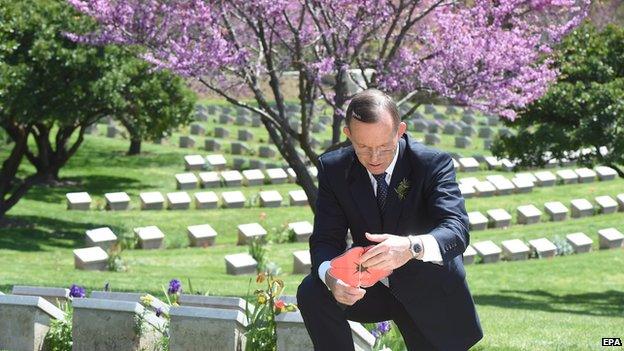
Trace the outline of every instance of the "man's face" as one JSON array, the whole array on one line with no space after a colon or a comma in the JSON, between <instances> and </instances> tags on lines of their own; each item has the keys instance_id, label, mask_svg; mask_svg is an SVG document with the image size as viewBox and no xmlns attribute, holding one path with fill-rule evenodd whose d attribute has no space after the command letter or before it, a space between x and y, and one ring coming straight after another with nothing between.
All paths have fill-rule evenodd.
<instances>
[{"instance_id":1,"label":"man's face","mask_svg":"<svg viewBox=\"0 0 624 351\"><path fill-rule=\"evenodd\" d=\"M378 121L374 123L365 123L353 118L350 123L350 127L344 127L343 132L351 141L359 161L367 170L373 174L380 174L384 172L393 160L399 138L403 135L406 129L406 124L401 122L396 130L393 125L392 116L387 112L383 112Z\"/></svg>"}]
</instances>

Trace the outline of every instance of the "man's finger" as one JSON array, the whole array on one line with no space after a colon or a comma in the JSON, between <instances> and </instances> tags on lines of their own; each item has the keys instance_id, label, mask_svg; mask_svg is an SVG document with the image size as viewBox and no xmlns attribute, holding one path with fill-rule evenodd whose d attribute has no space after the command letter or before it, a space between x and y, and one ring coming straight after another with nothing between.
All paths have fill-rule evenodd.
<instances>
[{"instance_id":1,"label":"man's finger","mask_svg":"<svg viewBox=\"0 0 624 351\"><path fill-rule=\"evenodd\" d=\"M370 268L380 264L388 260L385 254L379 254L367 260L361 262L361 266L364 268Z\"/></svg>"},{"instance_id":2,"label":"man's finger","mask_svg":"<svg viewBox=\"0 0 624 351\"><path fill-rule=\"evenodd\" d=\"M382 242L388 238L389 237L385 234L372 234L367 232L365 234L368 240L375 242Z\"/></svg>"},{"instance_id":3,"label":"man's finger","mask_svg":"<svg viewBox=\"0 0 624 351\"><path fill-rule=\"evenodd\" d=\"M384 245L380 244L376 245L372 248L364 253L360 258L360 263L362 263L367 260L381 253L388 251L388 248Z\"/></svg>"}]
</instances>

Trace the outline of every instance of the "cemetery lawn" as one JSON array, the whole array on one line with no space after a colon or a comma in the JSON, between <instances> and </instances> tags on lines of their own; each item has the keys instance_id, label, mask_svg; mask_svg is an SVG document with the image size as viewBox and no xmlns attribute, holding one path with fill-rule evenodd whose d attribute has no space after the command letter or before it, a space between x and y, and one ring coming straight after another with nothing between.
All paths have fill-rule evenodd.
<instances>
[{"instance_id":1,"label":"cemetery lawn","mask_svg":"<svg viewBox=\"0 0 624 351\"><path fill-rule=\"evenodd\" d=\"M33 188L20 203L10 211L0 229L0 291L9 292L14 284L68 287L73 283L85 286L89 290L101 290L107 281L114 291L149 292L161 297L161 289L173 278L181 279L188 293L190 278L194 290L217 295L245 296L250 287L251 276L227 276L223 256L233 253L248 252L246 247L236 246L237 224L259 222L272 234L286 223L314 219L308 207L285 207L274 209L254 207L236 210L139 211L139 192L158 191L164 193L176 191L174 174L184 172L183 155L196 153L209 154L202 150L184 150L176 146L177 138L171 138L171 144L157 145L144 142L142 156L125 156L128 144L127 140L88 136L78 153L61 172L65 185ZM467 266L468 279L486 336L474 349L479 350L575 350L600 349L601 337L624 337L624 250L598 251L596 230L613 226L624 232L624 212L554 223L543 217L541 223L525 226L516 224L516 206L532 203L542 210L545 202L560 201L569 207L570 200L583 197L591 201L598 195L615 196L624 191L624 180L536 188L532 193L466 200L467 211L483 211L502 207L514 216L509 229L491 229L471 232L471 241L492 240L498 244L503 240L564 237L568 233L583 231L594 240L594 252L545 260ZM128 272L87 272L74 270L72 249L84 247L84 230L108 226L119 236L132 236L132 228L156 224L166 235L164 251L126 250L122 255L130 267ZM307 249L307 243L269 244L269 258L283 268L287 294L293 295L303 275L292 275L292 251ZM189 249L186 226L209 223L218 233L215 247ZM104 192L126 191L131 197L131 211L104 212ZM66 211L65 193L86 190L93 199L92 209L86 212ZM232 188L220 188L215 191L242 190L249 199L262 190L279 190L287 203L288 191L298 189L294 184ZM485 175L510 173L483 170L475 173L459 173L458 178L473 176L484 179ZM0 147L0 158L4 159L9 150ZM31 168L25 165L20 172L32 172ZM198 138L198 147L203 145L202 138ZM252 149L257 149L257 144L250 142Z\"/></svg>"}]
</instances>

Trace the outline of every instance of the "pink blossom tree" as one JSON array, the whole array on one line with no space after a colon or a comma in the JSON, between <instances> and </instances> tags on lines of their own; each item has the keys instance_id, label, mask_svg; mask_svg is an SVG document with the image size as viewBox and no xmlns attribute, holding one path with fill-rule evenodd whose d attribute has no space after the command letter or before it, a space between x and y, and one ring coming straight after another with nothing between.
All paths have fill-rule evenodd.
<instances>
[{"instance_id":1,"label":"pink blossom tree","mask_svg":"<svg viewBox=\"0 0 624 351\"><path fill-rule=\"evenodd\" d=\"M589 0L486 0L464 1L439 0L97 0L68 0L77 10L94 18L100 26L94 32L69 34L76 40L99 44L114 43L141 47L143 58L161 69L167 69L198 80L208 89L236 105L259 115L273 142L297 175L299 184L306 192L314 210L316 187L305 163L316 164L318 155L310 145L311 122L317 112L314 106L324 102L333 110L332 143L339 143L344 112L353 91L348 87L349 77L364 87L377 87L394 95L400 103L410 107L401 109L409 117L424 98L443 97L456 104L475 108L511 119L515 118L515 109L521 108L543 95L558 74L549 57L553 46L586 16ZM285 72L296 72L301 130L294 130L289 123L282 84ZM236 91L241 87L250 90L257 104L249 104L237 98ZM322 83L327 76L334 78L329 86ZM262 90L259 83L267 81L270 89ZM305 152L303 159L297 153L298 146Z\"/></svg>"}]
</instances>

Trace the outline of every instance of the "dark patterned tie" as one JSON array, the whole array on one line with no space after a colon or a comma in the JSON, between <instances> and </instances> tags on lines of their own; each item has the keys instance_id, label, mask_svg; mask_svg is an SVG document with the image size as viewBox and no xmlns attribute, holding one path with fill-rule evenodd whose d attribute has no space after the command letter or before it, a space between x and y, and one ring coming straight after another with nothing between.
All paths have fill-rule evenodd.
<instances>
[{"instance_id":1,"label":"dark patterned tie","mask_svg":"<svg viewBox=\"0 0 624 351\"><path fill-rule=\"evenodd\" d=\"M386 176L386 172L377 175L373 175L373 176L376 180L377 184L377 202L380 212L382 212L384 208L385 202L387 196L388 190L388 185L385 180Z\"/></svg>"}]
</instances>

